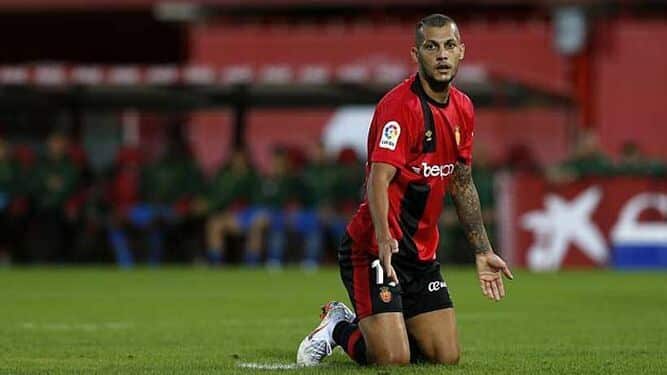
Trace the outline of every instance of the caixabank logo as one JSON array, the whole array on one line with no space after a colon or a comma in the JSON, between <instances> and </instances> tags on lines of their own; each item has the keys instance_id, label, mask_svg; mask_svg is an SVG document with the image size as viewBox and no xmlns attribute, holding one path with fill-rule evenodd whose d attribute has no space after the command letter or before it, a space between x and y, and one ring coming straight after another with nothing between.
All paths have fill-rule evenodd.
<instances>
[{"instance_id":1,"label":"caixabank logo","mask_svg":"<svg viewBox=\"0 0 667 375\"><path fill-rule=\"evenodd\" d=\"M569 199L550 192L544 196L543 209L524 213L521 217L520 226L533 233L533 239L525 254L525 263L531 270L557 270L568 265L567 258L570 253L575 250L589 259L598 266L612 265L617 268L667 268L667 194L656 192L637 192L620 201L611 196L605 196L605 190L612 190L608 187L591 186ZM604 225L603 222L610 222L614 225ZM609 209L616 205L619 209Z\"/></svg>"}]
</instances>

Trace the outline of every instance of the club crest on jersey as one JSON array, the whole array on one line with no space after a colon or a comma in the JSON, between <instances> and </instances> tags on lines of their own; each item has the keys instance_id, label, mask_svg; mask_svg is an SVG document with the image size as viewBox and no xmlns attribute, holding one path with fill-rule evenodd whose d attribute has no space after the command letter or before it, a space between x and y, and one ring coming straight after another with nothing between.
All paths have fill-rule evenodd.
<instances>
[{"instance_id":1,"label":"club crest on jersey","mask_svg":"<svg viewBox=\"0 0 667 375\"><path fill-rule=\"evenodd\" d=\"M388 287L380 287L380 289L379 296L382 301L382 302L387 303L391 302L392 298L392 296L391 292Z\"/></svg>"},{"instance_id":2,"label":"club crest on jersey","mask_svg":"<svg viewBox=\"0 0 667 375\"><path fill-rule=\"evenodd\" d=\"M401 129L399 123L395 121L389 121L384 125L381 136L379 147L391 150L395 150L397 145L400 134Z\"/></svg>"},{"instance_id":3,"label":"club crest on jersey","mask_svg":"<svg viewBox=\"0 0 667 375\"><path fill-rule=\"evenodd\" d=\"M454 131L455 139L457 147L460 145L461 137L460 128L457 124L454 128Z\"/></svg>"},{"instance_id":4,"label":"club crest on jersey","mask_svg":"<svg viewBox=\"0 0 667 375\"><path fill-rule=\"evenodd\" d=\"M425 133L426 141L430 142L432 140L432 136L433 134L431 130L427 130Z\"/></svg>"}]
</instances>

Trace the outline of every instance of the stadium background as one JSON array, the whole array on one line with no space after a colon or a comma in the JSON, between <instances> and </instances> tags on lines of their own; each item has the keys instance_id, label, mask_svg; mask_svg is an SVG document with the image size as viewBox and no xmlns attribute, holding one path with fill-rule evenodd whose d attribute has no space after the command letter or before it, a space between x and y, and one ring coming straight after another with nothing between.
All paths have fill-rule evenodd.
<instances>
[{"instance_id":1,"label":"stadium background","mask_svg":"<svg viewBox=\"0 0 667 375\"><path fill-rule=\"evenodd\" d=\"M70 248L76 243L89 244L74 254L41 254L24 246L40 229L39 190L21 180L5 198L4 231L20 235L5 238L3 261L106 261L113 259L104 233L113 208L150 201L152 192L133 185L124 172L127 163L139 162L142 168L160 159L168 145L179 140L190 150L204 176L210 179L229 158L233 149L246 148L256 169L267 174L275 147L287 149L291 158L304 164L320 141L334 160L343 149L355 149L363 162L365 132L375 101L390 87L415 70L408 57L416 18L445 6L437 1L310 2L306 1L209 1L176 3L141 0L84 2L72 1L22 1L0 0L3 51L0 70L0 123L10 158L21 165L19 174L30 175L45 152L48 135L56 131L68 137L68 154L77 163L77 179L56 205L56 220L68 221L63 246ZM636 161L664 167L667 110L662 102L667 85L662 42L667 35L665 7L655 2L574 2L488 1L458 2L447 2L445 10L459 22L469 50L456 83L470 94L477 108L476 160L487 173L519 169L545 176L548 186L572 183L555 166L572 164L582 146L605 155L610 163L624 163L623 146ZM512 193L505 191L511 182L498 183L498 175L481 177L480 185L489 223L502 234L496 242L521 253L515 239L527 233L513 233L512 227L495 228L495 224L512 222ZM177 259L191 261L201 255L196 247L206 248L202 230L187 229L196 243ZM628 168L611 171L600 165L587 166L576 177L628 174ZM650 166L641 171L631 166L630 176L650 174L664 194L664 178ZM461 248L454 228L444 240L446 249ZM101 214L85 216L88 206L106 206ZM169 203L192 204L195 194ZM467 261L470 257L452 255L450 260ZM506 206L493 210L499 198ZM82 227L91 238L80 239ZM46 244L55 241L45 234ZM333 244L327 250L330 261Z\"/></svg>"},{"instance_id":2,"label":"stadium background","mask_svg":"<svg viewBox=\"0 0 667 375\"><path fill-rule=\"evenodd\" d=\"M277 154L303 172L321 143L335 164L333 175L348 167L362 168L366 130L376 100L415 69L409 58L416 20L432 12L444 12L457 20L468 50L456 84L470 95L476 106L475 176L495 246L516 271L518 281L508 286L509 299L490 308L480 298L469 264L472 260L450 205L442 220L440 257L457 303L465 355L460 372L563 373L661 373L665 368L664 271L667 267L667 179L665 175L667 98L667 7L662 1L529 0L403 1L208 0L175 2L148 0L0 0L0 299L0 373L144 372L251 373L244 365L293 362L294 346L316 322L315 306L327 297L347 300L334 272L336 232L325 234L318 273L306 259L308 240L292 228L287 227L283 272L264 272L272 237L264 230L259 259L246 259L246 232L227 236L224 260L208 254L207 222L214 214L238 210L238 205L206 207L208 185L237 149L246 149L255 169L265 177L271 174ZM203 179L195 190L186 172L178 183L143 185L142 179L167 158L166 172L179 170L191 155ZM130 220L131 208L152 202L166 189L177 198L161 203L175 215ZM338 352L322 373L357 370ZM134 262L119 254L118 228L126 231ZM60 170L49 161L50 150L62 148L70 166ZM353 206L347 195L328 210L344 218ZM151 255L156 227L164 235L161 255ZM397 373L438 372L438 368L398 369ZM343 183L334 195L359 193ZM525 270L564 270L545 276ZM300 204L280 206L290 212ZM131 272L115 271L137 265Z\"/></svg>"}]
</instances>

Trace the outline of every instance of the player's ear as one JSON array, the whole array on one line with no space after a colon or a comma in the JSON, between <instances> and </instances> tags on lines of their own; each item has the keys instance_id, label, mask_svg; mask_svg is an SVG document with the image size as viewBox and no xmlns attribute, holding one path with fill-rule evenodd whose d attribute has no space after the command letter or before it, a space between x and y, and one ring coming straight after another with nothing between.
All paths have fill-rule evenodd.
<instances>
[{"instance_id":1,"label":"player's ear","mask_svg":"<svg viewBox=\"0 0 667 375\"><path fill-rule=\"evenodd\" d=\"M465 44L463 43L462 42L460 46L461 50L461 55L460 60L463 60L465 55Z\"/></svg>"},{"instance_id":2,"label":"player's ear","mask_svg":"<svg viewBox=\"0 0 667 375\"><path fill-rule=\"evenodd\" d=\"M413 62L417 63L418 65L419 61L418 55L418 51L417 47L413 46L411 49L411 55Z\"/></svg>"}]
</instances>

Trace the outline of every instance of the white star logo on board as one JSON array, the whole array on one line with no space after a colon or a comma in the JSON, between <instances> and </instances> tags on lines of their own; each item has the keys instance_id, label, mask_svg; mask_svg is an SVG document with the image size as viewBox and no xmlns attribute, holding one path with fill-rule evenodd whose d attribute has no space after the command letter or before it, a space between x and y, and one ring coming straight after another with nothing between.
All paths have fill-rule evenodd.
<instances>
[{"instance_id":1,"label":"white star logo on board","mask_svg":"<svg viewBox=\"0 0 667 375\"><path fill-rule=\"evenodd\" d=\"M546 195L544 203L545 210L528 212L521 217L521 224L525 229L533 231L535 236L535 241L528 250L528 265L531 270L557 270L562 263L570 243L576 245L578 249L599 264L604 264L608 257L608 250L603 237L599 229L592 220L592 215L599 203L602 195L601 190L596 187L591 187L569 202L560 197L553 194Z\"/></svg>"}]
</instances>

